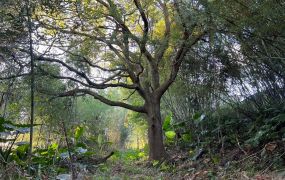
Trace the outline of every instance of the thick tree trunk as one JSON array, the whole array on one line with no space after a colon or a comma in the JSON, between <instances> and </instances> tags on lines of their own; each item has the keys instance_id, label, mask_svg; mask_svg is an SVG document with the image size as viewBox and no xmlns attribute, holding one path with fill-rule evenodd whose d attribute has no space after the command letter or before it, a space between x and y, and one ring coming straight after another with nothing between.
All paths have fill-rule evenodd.
<instances>
[{"instance_id":1,"label":"thick tree trunk","mask_svg":"<svg viewBox=\"0 0 285 180\"><path fill-rule=\"evenodd\" d=\"M148 132L149 152L149 159L152 160L161 160L166 157L166 152L164 146L163 140L162 121L160 109L160 103L161 102L152 100L149 104L148 102L147 110L148 122Z\"/></svg>"}]
</instances>

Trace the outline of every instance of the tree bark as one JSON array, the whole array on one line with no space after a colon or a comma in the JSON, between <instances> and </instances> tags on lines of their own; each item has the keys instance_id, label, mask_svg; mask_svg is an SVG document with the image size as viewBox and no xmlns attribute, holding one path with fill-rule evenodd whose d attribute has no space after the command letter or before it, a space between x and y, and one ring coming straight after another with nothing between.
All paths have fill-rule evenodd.
<instances>
[{"instance_id":1,"label":"tree bark","mask_svg":"<svg viewBox=\"0 0 285 180\"><path fill-rule=\"evenodd\" d=\"M151 99L147 104L147 108L148 128L148 133L149 153L149 159L152 160L162 160L166 157L166 153L163 141L162 121L160 109L160 102L159 100Z\"/></svg>"}]
</instances>

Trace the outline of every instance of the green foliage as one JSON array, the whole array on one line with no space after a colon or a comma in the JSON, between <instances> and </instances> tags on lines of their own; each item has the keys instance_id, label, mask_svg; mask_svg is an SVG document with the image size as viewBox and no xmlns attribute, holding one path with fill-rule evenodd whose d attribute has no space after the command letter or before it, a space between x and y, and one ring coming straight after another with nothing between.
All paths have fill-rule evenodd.
<instances>
[{"instance_id":1,"label":"green foliage","mask_svg":"<svg viewBox=\"0 0 285 180\"><path fill-rule=\"evenodd\" d=\"M262 124L256 132L252 132L252 136L247 140L244 142L250 144L255 147L256 147L261 143L267 142L270 140L280 139L284 138L285 129L279 129L280 125L281 127L285 122L285 114L283 113L277 113L277 115L273 117L269 117L264 119L263 118L264 124ZM276 109L273 108L269 110L267 109L266 111L267 113L271 111L274 112ZM273 112L268 114L272 114L273 116ZM275 130L277 130L278 128L278 131Z\"/></svg>"},{"instance_id":2,"label":"green foliage","mask_svg":"<svg viewBox=\"0 0 285 180\"><path fill-rule=\"evenodd\" d=\"M166 131L170 130L172 128L171 125L172 118L172 114L168 114L165 118L163 124L163 130Z\"/></svg>"},{"instance_id":3,"label":"green foliage","mask_svg":"<svg viewBox=\"0 0 285 180\"><path fill-rule=\"evenodd\" d=\"M145 160L147 157L147 153L145 151L134 149L127 149L129 150L119 151L115 151L114 155L113 155L112 159L116 160L116 159L126 162L131 162L135 160Z\"/></svg>"},{"instance_id":4,"label":"green foliage","mask_svg":"<svg viewBox=\"0 0 285 180\"><path fill-rule=\"evenodd\" d=\"M192 135L189 133L184 133L186 134L182 134L182 140L186 143L188 143L192 141Z\"/></svg>"},{"instance_id":5,"label":"green foliage","mask_svg":"<svg viewBox=\"0 0 285 180\"><path fill-rule=\"evenodd\" d=\"M101 134L99 134L97 140L97 142L100 148L103 144L103 135Z\"/></svg>"},{"instance_id":6,"label":"green foliage","mask_svg":"<svg viewBox=\"0 0 285 180\"><path fill-rule=\"evenodd\" d=\"M175 131L166 131L165 133L166 137L170 140L174 140L174 139L176 135Z\"/></svg>"},{"instance_id":7,"label":"green foliage","mask_svg":"<svg viewBox=\"0 0 285 180\"><path fill-rule=\"evenodd\" d=\"M44 168L48 168L50 166L55 164L56 160L58 160L59 159L58 154L58 144L54 143L55 144L51 144L48 148L44 149L39 149L35 150L34 155L33 159L32 157L32 162L33 162L35 166L41 165L43 169Z\"/></svg>"},{"instance_id":8,"label":"green foliage","mask_svg":"<svg viewBox=\"0 0 285 180\"><path fill-rule=\"evenodd\" d=\"M82 126L77 126L79 127L76 127L74 135L75 140L78 141L81 136L83 135L84 129Z\"/></svg>"},{"instance_id":9,"label":"green foliage","mask_svg":"<svg viewBox=\"0 0 285 180\"><path fill-rule=\"evenodd\" d=\"M31 125L21 124L16 124L6 120L2 117L0 117L0 143L4 143L0 149L0 156L1 156L0 160L1 164L5 165L10 162L17 159L16 157L15 159L15 152L18 156L18 158L26 158L28 150L29 144L23 141L24 142L16 142L19 136L19 135L29 133L29 126ZM15 148L14 150L14 146L19 146Z\"/></svg>"},{"instance_id":10,"label":"green foliage","mask_svg":"<svg viewBox=\"0 0 285 180\"><path fill-rule=\"evenodd\" d=\"M173 143L175 139L176 136L175 127L173 124L172 114L170 112L165 118L163 122L163 126L161 127L163 128L166 139L166 143Z\"/></svg>"},{"instance_id":11,"label":"green foliage","mask_svg":"<svg viewBox=\"0 0 285 180\"><path fill-rule=\"evenodd\" d=\"M21 160L26 160L27 158L29 146L29 144L25 144L18 146L13 153L14 153L18 156L17 157L16 159Z\"/></svg>"}]
</instances>

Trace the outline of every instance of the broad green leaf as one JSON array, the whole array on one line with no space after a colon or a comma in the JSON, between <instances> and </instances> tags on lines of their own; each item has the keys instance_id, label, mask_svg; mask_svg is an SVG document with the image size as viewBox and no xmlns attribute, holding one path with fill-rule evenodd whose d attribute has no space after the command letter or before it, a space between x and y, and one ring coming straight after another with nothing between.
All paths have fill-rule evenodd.
<instances>
[{"instance_id":1,"label":"broad green leaf","mask_svg":"<svg viewBox=\"0 0 285 180\"><path fill-rule=\"evenodd\" d=\"M171 123L172 117L171 113L168 115L167 115L163 123L163 130L166 131L170 130L171 128Z\"/></svg>"},{"instance_id":2,"label":"broad green leaf","mask_svg":"<svg viewBox=\"0 0 285 180\"><path fill-rule=\"evenodd\" d=\"M82 136L84 128L83 130L83 127L79 126L77 128L76 126L75 133L75 138L77 142L78 140L81 136Z\"/></svg>"},{"instance_id":3,"label":"broad green leaf","mask_svg":"<svg viewBox=\"0 0 285 180\"><path fill-rule=\"evenodd\" d=\"M138 154L138 158L139 156L141 158L146 156L144 152L139 152Z\"/></svg>"},{"instance_id":4,"label":"broad green leaf","mask_svg":"<svg viewBox=\"0 0 285 180\"><path fill-rule=\"evenodd\" d=\"M101 146L103 142L103 138L102 134L99 134L98 137L97 141L99 145L100 146Z\"/></svg>"},{"instance_id":5,"label":"broad green leaf","mask_svg":"<svg viewBox=\"0 0 285 180\"><path fill-rule=\"evenodd\" d=\"M76 143L76 147L80 147L85 148L87 147L86 144L82 143L84 142L78 142L80 143Z\"/></svg>"},{"instance_id":6,"label":"broad green leaf","mask_svg":"<svg viewBox=\"0 0 285 180\"><path fill-rule=\"evenodd\" d=\"M54 143L50 145L49 149L52 150L56 150L57 149L59 145L56 143Z\"/></svg>"},{"instance_id":7,"label":"broad green leaf","mask_svg":"<svg viewBox=\"0 0 285 180\"><path fill-rule=\"evenodd\" d=\"M48 155L48 151L43 151L45 152L41 152L40 155Z\"/></svg>"},{"instance_id":8,"label":"broad green leaf","mask_svg":"<svg viewBox=\"0 0 285 180\"><path fill-rule=\"evenodd\" d=\"M28 151L29 147L29 144L26 144L19 146L16 148L17 154L19 157L22 157L26 155Z\"/></svg>"},{"instance_id":9,"label":"broad green leaf","mask_svg":"<svg viewBox=\"0 0 285 180\"><path fill-rule=\"evenodd\" d=\"M192 139L192 135L189 133L185 133L187 134L183 134L182 137L183 141L186 142L190 142Z\"/></svg>"},{"instance_id":10,"label":"broad green leaf","mask_svg":"<svg viewBox=\"0 0 285 180\"><path fill-rule=\"evenodd\" d=\"M184 122L180 122L173 125L173 126L175 129L178 128L182 128L186 126L186 121L182 121Z\"/></svg>"},{"instance_id":11,"label":"broad green leaf","mask_svg":"<svg viewBox=\"0 0 285 180\"><path fill-rule=\"evenodd\" d=\"M165 134L167 138L171 140L175 138L176 134L174 131L166 131Z\"/></svg>"}]
</instances>

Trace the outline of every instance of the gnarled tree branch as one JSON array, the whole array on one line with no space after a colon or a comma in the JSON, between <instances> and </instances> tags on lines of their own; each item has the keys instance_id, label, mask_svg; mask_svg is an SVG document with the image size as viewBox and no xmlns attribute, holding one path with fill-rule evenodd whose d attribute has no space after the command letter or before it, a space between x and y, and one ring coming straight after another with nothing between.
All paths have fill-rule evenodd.
<instances>
[{"instance_id":1,"label":"gnarled tree branch","mask_svg":"<svg viewBox=\"0 0 285 180\"><path fill-rule=\"evenodd\" d=\"M124 108L135 111L135 112L146 113L146 110L144 106L136 106L132 105L122 102L110 100L89 89L74 89L57 95L57 97L61 97L74 96L85 94L86 95L90 95L94 97L96 99L108 105L113 106L123 107Z\"/></svg>"}]
</instances>

